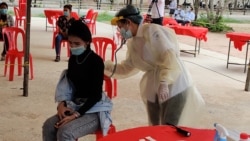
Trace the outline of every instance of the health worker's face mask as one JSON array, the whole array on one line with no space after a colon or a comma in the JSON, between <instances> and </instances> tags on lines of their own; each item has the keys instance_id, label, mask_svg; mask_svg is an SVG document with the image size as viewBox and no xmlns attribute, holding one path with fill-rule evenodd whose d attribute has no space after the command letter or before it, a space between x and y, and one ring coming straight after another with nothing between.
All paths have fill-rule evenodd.
<instances>
[{"instance_id":1,"label":"health worker's face mask","mask_svg":"<svg viewBox=\"0 0 250 141\"><path fill-rule=\"evenodd\" d=\"M121 28L120 31L121 36L125 39L128 39L133 37L131 30L127 30L127 31L123 28Z\"/></svg>"},{"instance_id":2,"label":"health worker's face mask","mask_svg":"<svg viewBox=\"0 0 250 141\"><path fill-rule=\"evenodd\" d=\"M3 8L5 9L0 9L0 14L5 15L7 14L7 9Z\"/></svg>"},{"instance_id":3,"label":"health worker's face mask","mask_svg":"<svg viewBox=\"0 0 250 141\"><path fill-rule=\"evenodd\" d=\"M84 46L80 46L78 47L70 48L72 55L76 55L77 56L83 53L86 49Z\"/></svg>"},{"instance_id":4,"label":"health worker's face mask","mask_svg":"<svg viewBox=\"0 0 250 141\"><path fill-rule=\"evenodd\" d=\"M69 16L69 12L68 11L64 11L64 16Z\"/></svg>"}]
</instances>

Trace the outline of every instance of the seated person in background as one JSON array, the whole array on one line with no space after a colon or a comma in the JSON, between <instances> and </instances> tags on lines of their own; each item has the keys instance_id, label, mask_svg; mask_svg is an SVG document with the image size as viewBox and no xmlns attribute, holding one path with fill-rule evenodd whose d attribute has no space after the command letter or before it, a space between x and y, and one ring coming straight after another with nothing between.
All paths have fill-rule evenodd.
<instances>
[{"instance_id":1,"label":"seated person in background","mask_svg":"<svg viewBox=\"0 0 250 141\"><path fill-rule=\"evenodd\" d=\"M112 103L103 91L104 63L101 57L91 50L92 35L87 25L80 20L75 20L71 25L68 30L68 41L70 45L70 49L72 54L69 59L68 64L68 68L62 73L56 88L55 101L58 102L57 110L57 114L56 114L49 118L44 122L43 127L42 133L43 141L74 141L78 138L86 135L94 133L101 128L103 135L107 134L109 127L112 121L110 117L111 117Z\"/></svg>"},{"instance_id":2,"label":"seated person in background","mask_svg":"<svg viewBox=\"0 0 250 141\"><path fill-rule=\"evenodd\" d=\"M14 20L12 16L7 13L8 11L8 7L7 3L3 2L1 3L0 4L0 40L3 40L2 29L5 27L9 27L14 26ZM6 52L8 51L9 47L8 40L5 40L4 43L3 50L1 54L1 61L5 60ZM5 38L7 38L6 35L5 36L4 34Z\"/></svg>"},{"instance_id":3,"label":"seated person in background","mask_svg":"<svg viewBox=\"0 0 250 141\"><path fill-rule=\"evenodd\" d=\"M177 22L178 23L183 23L183 20L185 16L185 14L184 10L183 10L181 5L178 5L178 6L174 13L174 18Z\"/></svg>"},{"instance_id":4,"label":"seated person in background","mask_svg":"<svg viewBox=\"0 0 250 141\"><path fill-rule=\"evenodd\" d=\"M67 38L68 29L71 25L72 22L75 21L74 17L71 17L72 5L68 4L66 5L64 5L63 9L64 15L63 15L58 18L57 25L59 27L59 31L55 39L55 47L56 55L55 62L59 62L60 60L61 43L62 40L67 40L68 36Z\"/></svg>"},{"instance_id":5,"label":"seated person in background","mask_svg":"<svg viewBox=\"0 0 250 141\"><path fill-rule=\"evenodd\" d=\"M185 14L184 20L183 20L182 24L183 26L187 24L192 22L193 20L194 22L195 16L195 15L193 11L193 7L189 7L191 8L188 8L186 13Z\"/></svg>"}]
</instances>

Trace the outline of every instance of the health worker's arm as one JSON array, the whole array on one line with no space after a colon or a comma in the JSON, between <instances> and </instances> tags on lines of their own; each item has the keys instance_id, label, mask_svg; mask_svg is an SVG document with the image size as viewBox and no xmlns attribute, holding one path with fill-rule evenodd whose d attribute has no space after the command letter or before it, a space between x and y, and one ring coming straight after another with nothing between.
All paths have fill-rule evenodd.
<instances>
[{"instance_id":1,"label":"health worker's arm","mask_svg":"<svg viewBox=\"0 0 250 141\"><path fill-rule=\"evenodd\" d=\"M106 61L104 62L105 66L104 74L108 76L110 76L112 73L114 69L116 70L115 71L112 77L118 79L123 79L134 75L138 73L139 71L139 70L135 68L132 62L131 57L131 53L133 53L131 49L128 47L128 48L126 55L126 59L122 61L120 61L122 62L118 64L117 63L116 68L115 67L115 63L111 61ZM129 40L127 42L127 46L128 46L132 45L131 44Z\"/></svg>"}]
</instances>

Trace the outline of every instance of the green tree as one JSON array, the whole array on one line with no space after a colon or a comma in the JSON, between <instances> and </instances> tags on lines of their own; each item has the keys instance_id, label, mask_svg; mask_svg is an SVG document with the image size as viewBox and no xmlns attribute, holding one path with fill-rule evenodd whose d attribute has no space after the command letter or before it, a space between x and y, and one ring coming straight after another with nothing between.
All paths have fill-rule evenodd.
<instances>
[{"instance_id":1,"label":"green tree","mask_svg":"<svg viewBox=\"0 0 250 141\"><path fill-rule=\"evenodd\" d=\"M224 24L222 18L223 20L223 14L225 9L231 1L232 0L219 0L216 2L213 0L204 0L205 4L205 9L204 7L205 13L206 14L199 14L200 4L199 6L200 0L194 0L194 8L196 17L196 21L192 24L194 25L207 27L210 31L218 32L232 30L232 28ZM198 14L199 16L201 17L197 18Z\"/></svg>"}]
</instances>

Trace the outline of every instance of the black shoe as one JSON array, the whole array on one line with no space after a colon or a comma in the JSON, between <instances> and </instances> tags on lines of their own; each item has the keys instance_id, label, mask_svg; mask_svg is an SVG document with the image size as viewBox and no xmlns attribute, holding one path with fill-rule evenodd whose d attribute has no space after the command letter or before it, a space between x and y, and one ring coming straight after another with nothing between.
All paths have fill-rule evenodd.
<instances>
[{"instance_id":1,"label":"black shoe","mask_svg":"<svg viewBox=\"0 0 250 141\"><path fill-rule=\"evenodd\" d=\"M56 56L56 59L53 61L58 62L60 61L60 56Z\"/></svg>"}]
</instances>

